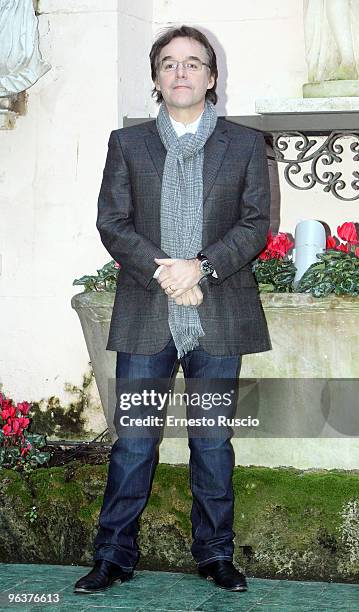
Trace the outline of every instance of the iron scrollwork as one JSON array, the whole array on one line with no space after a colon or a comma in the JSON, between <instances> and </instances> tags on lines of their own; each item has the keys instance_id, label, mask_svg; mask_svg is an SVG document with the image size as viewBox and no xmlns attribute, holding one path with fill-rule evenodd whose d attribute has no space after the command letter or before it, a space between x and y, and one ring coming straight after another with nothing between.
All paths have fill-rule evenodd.
<instances>
[{"instance_id":1,"label":"iron scrollwork","mask_svg":"<svg viewBox=\"0 0 359 612\"><path fill-rule=\"evenodd\" d=\"M291 131L274 134L273 150L277 161L287 164L284 171L286 181L293 187L300 190L309 190L316 184L324 185L324 192L330 192L337 198L343 201L354 201L359 199L359 169L352 172L351 188L358 193L352 197L345 197L339 193L347 186L341 171L319 171L318 166L319 161L325 166L343 162L342 154L344 150L343 146L337 141L342 138L353 138L354 142L350 143L350 150L354 153L353 162L359 162L359 131L334 131L330 133L319 147L313 150L314 146L318 144L318 140L297 131ZM285 138L298 138L293 147L298 153L296 159L285 158L285 151L289 148ZM304 170L303 164L310 162L310 171L304 173L302 177L303 185L297 185L292 179L292 175L298 175Z\"/></svg>"}]
</instances>

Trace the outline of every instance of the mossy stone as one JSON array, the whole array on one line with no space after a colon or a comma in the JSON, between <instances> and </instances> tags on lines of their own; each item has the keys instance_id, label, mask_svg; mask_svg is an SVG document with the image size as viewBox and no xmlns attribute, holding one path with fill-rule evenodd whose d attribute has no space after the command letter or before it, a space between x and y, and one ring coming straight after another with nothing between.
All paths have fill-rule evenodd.
<instances>
[{"instance_id":1,"label":"mossy stone","mask_svg":"<svg viewBox=\"0 0 359 612\"><path fill-rule=\"evenodd\" d=\"M260 577L344 581L358 582L359 573L359 473L336 470L328 471L302 471L291 468L251 467L235 467L233 477L233 485L235 493L235 561L247 574ZM27 475L3 469L0 476L0 562L63 564L92 564L93 544L107 478L108 465L86 465L74 461L64 467L40 468ZM189 485L188 466L158 464L149 501L140 521L140 534L138 540L141 556L138 568L190 571L195 571L196 566L191 555L191 527L190 516L192 501ZM31 522L29 514L34 505L36 518Z\"/></svg>"}]
</instances>

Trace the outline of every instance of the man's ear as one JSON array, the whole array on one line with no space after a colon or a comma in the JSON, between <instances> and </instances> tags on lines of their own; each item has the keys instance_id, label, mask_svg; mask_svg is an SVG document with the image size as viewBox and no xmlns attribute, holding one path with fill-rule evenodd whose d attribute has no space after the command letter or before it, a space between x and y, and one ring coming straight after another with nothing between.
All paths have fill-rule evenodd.
<instances>
[{"instance_id":1,"label":"man's ear","mask_svg":"<svg viewBox=\"0 0 359 612\"><path fill-rule=\"evenodd\" d=\"M207 89L211 89L213 86L215 82L215 80L214 76L211 75L209 79L209 80L208 84Z\"/></svg>"}]
</instances>

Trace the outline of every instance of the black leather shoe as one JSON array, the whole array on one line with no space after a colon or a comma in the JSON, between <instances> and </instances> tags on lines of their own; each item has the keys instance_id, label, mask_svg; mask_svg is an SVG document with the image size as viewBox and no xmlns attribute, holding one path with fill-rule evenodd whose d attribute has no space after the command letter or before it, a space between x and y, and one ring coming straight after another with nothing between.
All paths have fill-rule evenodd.
<instances>
[{"instance_id":1,"label":"black leather shoe","mask_svg":"<svg viewBox=\"0 0 359 612\"><path fill-rule=\"evenodd\" d=\"M96 561L93 569L86 575L77 581L74 588L74 593L94 593L108 589L115 582L122 582L129 581L133 576L133 571L128 572L123 570L120 566L104 559L101 559Z\"/></svg>"},{"instance_id":2,"label":"black leather shoe","mask_svg":"<svg viewBox=\"0 0 359 612\"><path fill-rule=\"evenodd\" d=\"M235 568L232 562L228 560L218 560L198 567L198 571L200 575L208 580L213 580L218 587L231 591L246 591L248 587L245 576Z\"/></svg>"}]
</instances>

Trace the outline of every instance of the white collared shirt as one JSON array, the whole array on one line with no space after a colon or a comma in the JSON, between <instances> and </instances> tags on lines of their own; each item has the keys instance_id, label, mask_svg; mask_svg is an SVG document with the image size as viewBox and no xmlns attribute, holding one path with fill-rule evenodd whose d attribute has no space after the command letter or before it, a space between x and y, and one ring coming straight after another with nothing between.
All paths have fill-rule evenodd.
<instances>
[{"instance_id":1,"label":"white collared shirt","mask_svg":"<svg viewBox=\"0 0 359 612\"><path fill-rule=\"evenodd\" d=\"M172 115L169 115L172 125L175 130L178 137L182 136L187 133L196 133L198 127L203 114L203 110L202 112L198 118L193 122L186 125L182 123L177 121L170 116Z\"/></svg>"}]
</instances>

